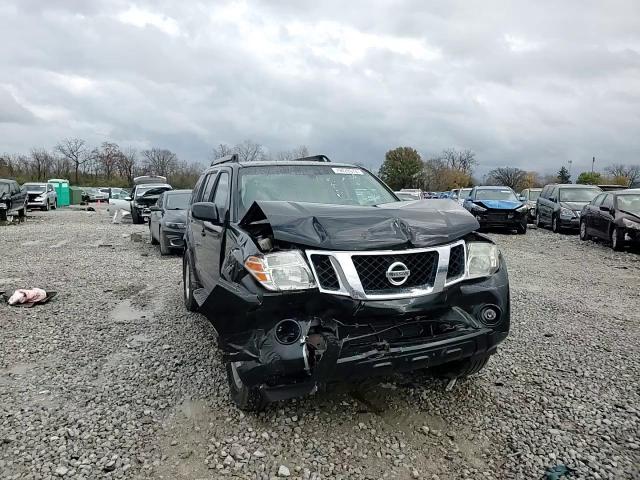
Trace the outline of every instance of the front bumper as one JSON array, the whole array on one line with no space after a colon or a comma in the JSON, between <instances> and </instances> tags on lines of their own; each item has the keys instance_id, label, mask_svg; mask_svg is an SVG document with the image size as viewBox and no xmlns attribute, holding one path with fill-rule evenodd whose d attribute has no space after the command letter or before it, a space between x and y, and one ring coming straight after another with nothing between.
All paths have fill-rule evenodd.
<instances>
[{"instance_id":1,"label":"front bumper","mask_svg":"<svg viewBox=\"0 0 640 480\"><path fill-rule=\"evenodd\" d=\"M47 203L46 200L44 201L29 201L27 204L27 208L41 208L46 207Z\"/></svg>"},{"instance_id":2,"label":"front bumper","mask_svg":"<svg viewBox=\"0 0 640 480\"><path fill-rule=\"evenodd\" d=\"M163 227L163 236L166 246L170 248L181 249L185 248L184 237L184 229L175 229Z\"/></svg>"},{"instance_id":3,"label":"front bumper","mask_svg":"<svg viewBox=\"0 0 640 480\"><path fill-rule=\"evenodd\" d=\"M488 212L486 213L473 213L481 228L516 228L521 225L526 224L528 212L518 213L502 213Z\"/></svg>"},{"instance_id":4,"label":"front bumper","mask_svg":"<svg viewBox=\"0 0 640 480\"><path fill-rule=\"evenodd\" d=\"M560 216L559 219L559 226L564 229L579 229L580 225L580 218L578 217L568 218Z\"/></svg>"},{"instance_id":5,"label":"front bumper","mask_svg":"<svg viewBox=\"0 0 640 480\"><path fill-rule=\"evenodd\" d=\"M201 304L201 312L214 322L225 360L235 362L238 374L246 385L259 388L269 400L279 400L312 392L332 383L432 367L456 360L495 353L499 343L507 337L510 325L510 304L508 278L503 260L500 270L491 277L457 283L436 294L393 300L361 300L314 291L295 293L254 295L240 285L222 280ZM300 332L292 343L283 344L279 328L285 320L299 324ZM497 318L491 322L483 321L482 312L489 307L497 311Z\"/></svg>"}]
</instances>

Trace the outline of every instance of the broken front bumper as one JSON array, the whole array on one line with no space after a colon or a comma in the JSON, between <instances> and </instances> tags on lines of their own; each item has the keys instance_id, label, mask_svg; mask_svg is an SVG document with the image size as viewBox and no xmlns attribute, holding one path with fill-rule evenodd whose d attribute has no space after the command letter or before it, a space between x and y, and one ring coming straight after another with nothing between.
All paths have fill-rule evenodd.
<instances>
[{"instance_id":1,"label":"broken front bumper","mask_svg":"<svg viewBox=\"0 0 640 480\"><path fill-rule=\"evenodd\" d=\"M500 270L491 277L457 283L438 293L411 298L388 300L358 300L343 296L321 293L316 290L296 293L254 293L242 283L221 281L208 296L196 291L196 296L200 295L201 312L214 321L225 360L235 362L236 371L245 385L260 388L268 399L277 400L305 394L332 383L433 367L457 360L495 353L498 344L506 338L510 324L510 300L506 268L503 261Z\"/></svg>"}]
</instances>

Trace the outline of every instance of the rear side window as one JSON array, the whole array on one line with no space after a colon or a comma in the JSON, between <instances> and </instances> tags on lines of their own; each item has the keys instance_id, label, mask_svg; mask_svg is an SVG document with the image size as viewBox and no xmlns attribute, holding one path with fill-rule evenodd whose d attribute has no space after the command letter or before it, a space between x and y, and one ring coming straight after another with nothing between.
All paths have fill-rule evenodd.
<instances>
[{"instance_id":1,"label":"rear side window","mask_svg":"<svg viewBox=\"0 0 640 480\"><path fill-rule=\"evenodd\" d=\"M161 194L158 199L157 201L157 205L158 207L162 207L165 195L163 194Z\"/></svg>"},{"instance_id":2,"label":"rear side window","mask_svg":"<svg viewBox=\"0 0 640 480\"><path fill-rule=\"evenodd\" d=\"M190 200L189 204L193 204L195 202L199 201L199 199L201 188L203 182L206 177L205 176L201 176L196 183L193 190L193 193Z\"/></svg>"},{"instance_id":3,"label":"rear side window","mask_svg":"<svg viewBox=\"0 0 640 480\"><path fill-rule=\"evenodd\" d=\"M542 191L541 195L540 196L545 199L549 197L550 186L545 186Z\"/></svg>"},{"instance_id":4,"label":"rear side window","mask_svg":"<svg viewBox=\"0 0 640 480\"><path fill-rule=\"evenodd\" d=\"M203 192L199 201L207 202L210 201L213 188L217 174L217 172L211 172L207 177L204 187Z\"/></svg>"},{"instance_id":5,"label":"rear side window","mask_svg":"<svg viewBox=\"0 0 640 480\"><path fill-rule=\"evenodd\" d=\"M558 196L559 188L554 186L550 194L550 198L554 201L556 201L558 200Z\"/></svg>"},{"instance_id":6,"label":"rear side window","mask_svg":"<svg viewBox=\"0 0 640 480\"><path fill-rule=\"evenodd\" d=\"M229 174L226 172L221 172L219 178L217 185L213 202L216 206L221 217L225 214L228 206L229 192Z\"/></svg>"}]
</instances>

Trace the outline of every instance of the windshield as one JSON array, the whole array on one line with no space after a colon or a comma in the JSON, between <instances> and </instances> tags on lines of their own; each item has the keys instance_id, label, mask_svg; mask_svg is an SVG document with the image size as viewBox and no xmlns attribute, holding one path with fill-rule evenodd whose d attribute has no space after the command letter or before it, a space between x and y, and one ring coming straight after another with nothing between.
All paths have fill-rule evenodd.
<instances>
[{"instance_id":1,"label":"windshield","mask_svg":"<svg viewBox=\"0 0 640 480\"><path fill-rule=\"evenodd\" d=\"M530 190L529 193L529 200L534 201L532 200L537 200L540 195L541 191L542 190Z\"/></svg>"},{"instance_id":2,"label":"windshield","mask_svg":"<svg viewBox=\"0 0 640 480\"><path fill-rule=\"evenodd\" d=\"M7 193L9 193L9 184L7 183L0 183L0 194Z\"/></svg>"},{"instance_id":3,"label":"windshield","mask_svg":"<svg viewBox=\"0 0 640 480\"><path fill-rule=\"evenodd\" d=\"M589 202L602 191L596 188L561 188L559 192L559 202Z\"/></svg>"},{"instance_id":4,"label":"windshield","mask_svg":"<svg viewBox=\"0 0 640 480\"><path fill-rule=\"evenodd\" d=\"M398 201L378 179L362 169L354 167L334 167L323 165L272 165L274 166L250 167L240 169L240 212L241 216L256 200L274 200L346 205L374 205Z\"/></svg>"},{"instance_id":5,"label":"windshield","mask_svg":"<svg viewBox=\"0 0 640 480\"><path fill-rule=\"evenodd\" d=\"M513 191L507 188L508 189L478 189L476 192L476 200L499 200L514 201L518 201L517 197Z\"/></svg>"},{"instance_id":6,"label":"windshield","mask_svg":"<svg viewBox=\"0 0 640 480\"><path fill-rule=\"evenodd\" d=\"M168 210L183 210L187 209L191 196L191 192L186 192L184 193L174 193L170 195L166 196L166 200L165 207Z\"/></svg>"},{"instance_id":7,"label":"windshield","mask_svg":"<svg viewBox=\"0 0 640 480\"><path fill-rule=\"evenodd\" d=\"M42 185L34 184L26 184L22 187L25 188L27 191L32 192L45 192L46 190L46 186Z\"/></svg>"},{"instance_id":8,"label":"windshield","mask_svg":"<svg viewBox=\"0 0 640 480\"><path fill-rule=\"evenodd\" d=\"M465 189L461 189L459 193L459 198L464 198L468 197L472 189L470 188L463 188Z\"/></svg>"},{"instance_id":9,"label":"windshield","mask_svg":"<svg viewBox=\"0 0 640 480\"><path fill-rule=\"evenodd\" d=\"M617 202L618 210L622 210L629 213L640 216L640 194L626 194L622 195L617 195Z\"/></svg>"}]
</instances>

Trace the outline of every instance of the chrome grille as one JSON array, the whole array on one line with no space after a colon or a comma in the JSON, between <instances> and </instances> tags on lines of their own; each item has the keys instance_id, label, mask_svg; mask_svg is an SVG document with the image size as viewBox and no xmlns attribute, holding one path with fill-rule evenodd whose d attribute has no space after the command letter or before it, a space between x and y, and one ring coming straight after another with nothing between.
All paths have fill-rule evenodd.
<instances>
[{"instance_id":1,"label":"chrome grille","mask_svg":"<svg viewBox=\"0 0 640 480\"><path fill-rule=\"evenodd\" d=\"M339 290L340 286L337 274L336 273L331 262L331 258L327 255L313 254L311 258L317 277L319 285L323 288L329 290Z\"/></svg>"},{"instance_id":2,"label":"chrome grille","mask_svg":"<svg viewBox=\"0 0 640 480\"><path fill-rule=\"evenodd\" d=\"M436 276L438 261L438 254L435 250L410 254L373 255L353 255L352 260L365 292L370 293L382 292L388 290L399 290L411 287L432 287ZM410 272L406 281L401 286L395 286L390 283L386 275L388 268L396 262L402 262Z\"/></svg>"},{"instance_id":3,"label":"chrome grille","mask_svg":"<svg viewBox=\"0 0 640 480\"><path fill-rule=\"evenodd\" d=\"M447 274L447 280L454 279L461 276L465 273L465 252L464 245L457 245L451 248L450 253L449 264Z\"/></svg>"}]
</instances>

